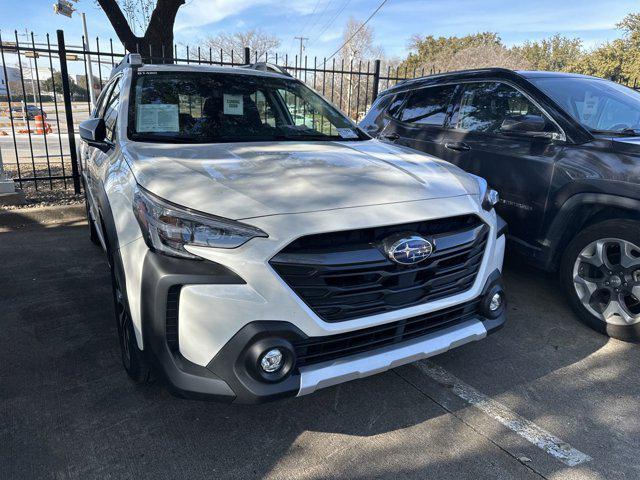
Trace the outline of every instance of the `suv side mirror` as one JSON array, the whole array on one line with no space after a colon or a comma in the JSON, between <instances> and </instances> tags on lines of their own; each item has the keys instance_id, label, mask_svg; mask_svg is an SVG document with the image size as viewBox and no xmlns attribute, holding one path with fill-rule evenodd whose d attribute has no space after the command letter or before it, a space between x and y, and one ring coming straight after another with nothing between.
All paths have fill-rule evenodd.
<instances>
[{"instance_id":1,"label":"suv side mirror","mask_svg":"<svg viewBox=\"0 0 640 480\"><path fill-rule=\"evenodd\" d=\"M110 143L106 140L106 126L104 120L101 118L93 118L82 122L79 126L79 134L81 139L89 145L99 149L104 152L108 151L111 147Z\"/></svg>"},{"instance_id":2,"label":"suv side mirror","mask_svg":"<svg viewBox=\"0 0 640 480\"><path fill-rule=\"evenodd\" d=\"M546 121L542 116L536 115L512 115L506 117L502 123L501 127L501 131L508 133L526 133L543 132L546 126Z\"/></svg>"}]
</instances>

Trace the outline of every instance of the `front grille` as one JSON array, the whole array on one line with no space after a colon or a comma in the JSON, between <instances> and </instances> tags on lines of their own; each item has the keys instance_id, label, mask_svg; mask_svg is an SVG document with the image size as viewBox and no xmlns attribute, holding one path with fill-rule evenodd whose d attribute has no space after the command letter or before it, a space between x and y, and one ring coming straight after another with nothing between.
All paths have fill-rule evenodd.
<instances>
[{"instance_id":1,"label":"front grille","mask_svg":"<svg viewBox=\"0 0 640 480\"><path fill-rule=\"evenodd\" d=\"M319 317L328 322L338 322L387 312L420 304L461 293L472 287L481 264L489 229L475 214L456 217L416 223L313 235L296 240L273 258L270 263L275 270L294 291ZM385 238L400 233L417 233L434 240L436 250L426 261L410 266L404 266L391 261L383 252L380 245Z\"/></svg>"},{"instance_id":2,"label":"front grille","mask_svg":"<svg viewBox=\"0 0 640 480\"><path fill-rule=\"evenodd\" d=\"M300 367L345 357L414 339L443 328L455 325L479 316L479 305L481 301L477 300L436 312L361 330L331 336L310 338L294 343L297 360L296 365Z\"/></svg>"}]
</instances>

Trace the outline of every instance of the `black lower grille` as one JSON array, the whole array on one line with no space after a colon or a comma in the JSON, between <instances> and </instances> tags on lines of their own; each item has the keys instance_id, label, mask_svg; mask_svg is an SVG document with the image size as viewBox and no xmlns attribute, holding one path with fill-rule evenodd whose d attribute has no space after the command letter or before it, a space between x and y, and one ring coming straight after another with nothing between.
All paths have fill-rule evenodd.
<instances>
[{"instance_id":1,"label":"black lower grille","mask_svg":"<svg viewBox=\"0 0 640 480\"><path fill-rule=\"evenodd\" d=\"M489 229L476 215L463 216L416 223L314 235L301 238L287 247L269 262L282 278L317 315L327 322L337 322L382 313L412 306L461 293L472 287L482 260ZM404 266L390 260L383 252L381 242L386 238L400 233L416 233L432 239L435 244L435 252L426 260L412 266Z\"/></svg>"},{"instance_id":2,"label":"black lower grille","mask_svg":"<svg viewBox=\"0 0 640 480\"><path fill-rule=\"evenodd\" d=\"M181 285L174 285L169 288L167 295L167 301L165 321L165 330L166 340L170 350L176 352L179 348L178 325L179 300Z\"/></svg>"},{"instance_id":3,"label":"black lower grille","mask_svg":"<svg viewBox=\"0 0 640 480\"><path fill-rule=\"evenodd\" d=\"M476 300L440 311L378 326L346 333L331 336L310 338L294 343L298 367L309 365L345 357L414 339L443 328L455 325L479 316L479 307L480 301Z\"/></svg>"}]
</instances>

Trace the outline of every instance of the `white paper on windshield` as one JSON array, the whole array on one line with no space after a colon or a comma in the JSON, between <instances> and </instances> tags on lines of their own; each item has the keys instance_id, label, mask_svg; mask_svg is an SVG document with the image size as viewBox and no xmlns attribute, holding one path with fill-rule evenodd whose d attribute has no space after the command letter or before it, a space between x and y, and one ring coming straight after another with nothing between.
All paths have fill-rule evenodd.
<instances>
[{"instance_id":1,"label":"white paper on windshield","mask_svg":"<svg viewBox=\"0 0 640 480\"><path fill-rule=\"evenodd\" d=\"M336 128L337 131L341 138L348 139L358 138L358 134L352 129L348 128Z\"/></svg>"},{"instance_id":2,"label":"white paper on windshield","mask_svg":"<svg viewBox=\"0 0 640 480\"><path fill-rule=\"evenodd\" d=\"M585 92L584 104L582 110L583 115L585 120L596 114L598 110L599 99L600 98L593 94L589 91Z\"/></svg>"},{"instance_id":3,"label":"white paper on windshield","mask_svg":"<svg viewBox=\"0 0 640 480\"><path fill-rule=\"evenodd\" d=\"M243 94L228 94L224 93L223 96L223 102L224 104L223 111L225 115L243 115Z\"/></svg>"},{"instance_id":4,"label":"white paper on windshield","mask_svg":"<svg viewBox=\"0 0 640 480\"><path fill-rule=\"evenodd\" d=\"M176 104L143 104L138 106L137 122L136 127L138 132L179 132L179 106Z\"/></svg>"}]
</instances>

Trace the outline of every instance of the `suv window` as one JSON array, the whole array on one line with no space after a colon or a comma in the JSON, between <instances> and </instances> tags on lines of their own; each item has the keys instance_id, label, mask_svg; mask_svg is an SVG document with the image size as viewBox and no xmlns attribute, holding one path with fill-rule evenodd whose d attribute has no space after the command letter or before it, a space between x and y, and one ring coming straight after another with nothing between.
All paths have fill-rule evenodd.
<instances>
[{"instance_id":1,"label":"suv window","mask_svg":"<svg viewBox=\"0 0 640 480\"><path fill-rule=\"evenodd\" d=\"M106 138L113 141L115 136L119 103L120 89L120 84L119 79L115 81L113 89L112 89L108 100L105 105L104 114L103 118L104 118L106 129Z\"/></svg>"},{"instance_id":2,"label":"suv window","mask_svg":"<svg viewBox=\"0 0 640 480\"><path fill-rule=\"evenodd\" d=\"M455 128L463 130L487 133L498 133L504 120L510 116L535 115L544 117L543 113L524 95L516 89L506 84L498 82L483 82L477 83L464 84L459 108L455 122Z\"/></svg>"},{"instance_id":3,"label":"suv window","mask_svg":"<svg viewBox=\"0 0 640 480\"><path fill-rule=\"evenodd\" d=\"M442 126L445 120L448 107L456 87L455 85L445 85L443 86L425 88L413 91L406 103L401 115L401 121L409 123L413 123L425 125L431 125Z\"/></svg>"},{"instance_id":4,"label":"suv window","mask_svg":"<svg viewBox=\"0 0 640 480\"><path fill-rule=\"evenodd\" d=\"M106 85L97 99L95 108L93 114L94 118L104 118L104 110L105 104L110 94L112 88L115 82L111 82Z\"/></svg>"}]
</instances>

